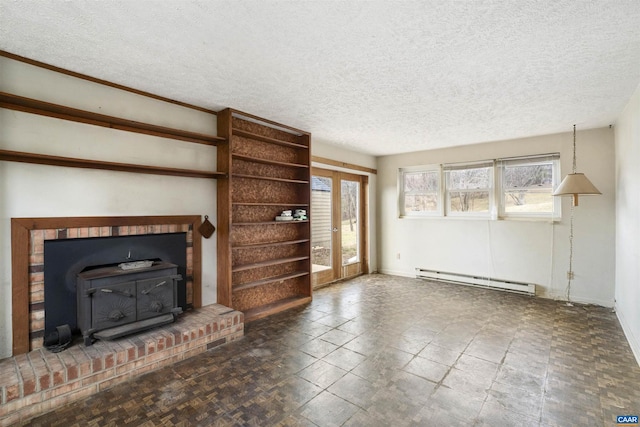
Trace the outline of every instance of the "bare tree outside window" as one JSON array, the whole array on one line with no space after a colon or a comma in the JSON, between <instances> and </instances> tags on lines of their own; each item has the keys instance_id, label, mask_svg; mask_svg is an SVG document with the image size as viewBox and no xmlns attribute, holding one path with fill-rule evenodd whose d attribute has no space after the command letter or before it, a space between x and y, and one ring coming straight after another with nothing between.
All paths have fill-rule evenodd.
<instances>
[{"instance_id":1,"label":"bare tree outside window","mask_svg":"<svg viewBox=\"0 0 640 427\"><path fill-rule=\"evenodd\" d=\"M341 182L341 220L342 224L341 233L342 261L343 265L359 262L359 235L357 223L359 212L360 185L358 181L343 180Z\"/></svg>"},{"instance_id":2,"label":"bare tree outside window","mask_svg":"<svg viewBox=\"0 0 640 427\"><path fill-rule=\"evenodd\" d=\"M342 180L341 185L342 220L344 222L348 221L349 227L349 231L354 231L354 225L357 219L358 187L357 183L350 181Z\"/></svg>"},{"instance_id":3,"label":"bare tree outside window","mask_svg":"<svg viewBox=\"0 0 640 427\"><path fill-rule=\"evenodd\" d=\"M560 157L558 153L543 154L464 163L432 165L417 167L413 166L400 170L399 179L399 207L401 216L447 216L490 217L494 219L521 218L559 218L561 214L561 200L552 196L555 185L557 185L560 173Z\"/></svg>"},{"instance_id":4,"label":"bare tree outside window","mask_svg":"<svg viewBox=\"0 0 640 427\"><path fill-rule=\"evenodd\" d=\"M553 200L551 195L553 190L553 166L552 162L538 164L532 164L510 165L504 166L503 171L504 208L506 213L513 212L553 212Z\"/></svg>"},{"instance_id":5,"label":"bare tree outside window","mask_svg":"<svg viewBox=\"0 0 640 427\"><path fill-rule=\"evenodd\" d=\"M403 213L435 212L439 212L440 170L428 170L424 171L411 172L407 171L402 174L404 198L403 207Z\"/></svg>"},{"instance_id":6,"label":"bare tree outside window","mask_svg":"<svg viewBox=\"0 0 640 427\"><path fill-rule=\"evenodd\" d=\"M453 212L488 212L490 208L491 168L487 167L478 167L476 168L447 170L448 180L449 211Z\"/></svg>"}]
</instances>

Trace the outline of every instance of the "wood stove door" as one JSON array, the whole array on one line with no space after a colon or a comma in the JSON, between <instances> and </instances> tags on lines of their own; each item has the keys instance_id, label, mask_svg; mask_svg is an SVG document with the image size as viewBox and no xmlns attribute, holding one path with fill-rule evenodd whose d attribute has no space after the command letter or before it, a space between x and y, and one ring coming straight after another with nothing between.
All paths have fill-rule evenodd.
<instances>
[{"instance_id":1,"label":"wood stove door","mask_svg":"<svg viewBox=\"0 0 640 427\"><path fill-rule=\"evenodd\" d=\"M174 276L165 276L154 278L137 281L137 304L138 320L150 318L166 313L171 313L176 304L176 294L174 282Z\"/></svg>"},{"instance_id":2,"label":"wood stove door","mask_svg":"<svg viewBox=\"0 0 640 427\"><path fill-rule=\"evenodd\" d=\"M110 328L132 322L136 320L136 281L132 281L96 288L93 294L91 303L92 307L92 329L99 330Z\"/></svg>"}]
</instances>

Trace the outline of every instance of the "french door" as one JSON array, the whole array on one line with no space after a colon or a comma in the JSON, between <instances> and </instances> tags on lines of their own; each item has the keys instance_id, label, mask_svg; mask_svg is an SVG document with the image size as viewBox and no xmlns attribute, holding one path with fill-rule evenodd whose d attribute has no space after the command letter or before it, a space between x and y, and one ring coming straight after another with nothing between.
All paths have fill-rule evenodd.
<instances>
[{"instance_id":1,"label":"french door","mask_svg":"<svg viewBox=\"0 0 640 427\"><path fill-rule=\"evenodd\" d=\"M311 221L312 229L312 279L314 286L320 285L341 279L355 276L367 272L366 239L366 195L367 177L353 174L316 168L312 169Z\"/></svg>"}]
</instances>

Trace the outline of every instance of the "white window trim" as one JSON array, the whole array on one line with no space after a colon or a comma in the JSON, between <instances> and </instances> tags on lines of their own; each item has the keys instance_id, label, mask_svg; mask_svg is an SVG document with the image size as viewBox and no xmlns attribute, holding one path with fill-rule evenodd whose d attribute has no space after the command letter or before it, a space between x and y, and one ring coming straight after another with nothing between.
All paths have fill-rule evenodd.
<instances>
[{"instance_id":1,"label":"white window trim","mask_svg":"<svg viewBox=\"0 0 640 427\"><path fill-rule=\"evenodd\" d=\"M401 168L399 170L397 187L398 185L398 218L425 218L444 217L443 200L443 178L441 165L425 165L423 166L413 166ZM433 171L438 172L439 182L439 187L437 191L437 199L438 209L430 212L426 211L414 212L405 212L404 208L405 204L404 177L404 173L427 172L431 172Z\"/></svg>"},{"instance_id":2,"label":"white window trim","mask_svg":"<svg viewBox=\"0 0 640 427\"><path fill-rule=\"evenodd\" d=\"M464 219L550 221L556 222L561 220L562 216L561 208L562 204L561 198L553 196L553 212L538 213L534 212L506 212L504 194L503 169L506 164L528 164L545 163L551 160L553 165L552 180L552 189L557 188L561 179L560 160L559 152L550 154L532 155L471 162L403 167L398 169L397 182L397 200L398 218ZM490 184L488 188L454 190L470 192L475 191L489 191L489 212L463 212L451 211L450 206L449 176L446 172L450 170L463 169L470 169L476 167L490 167ZM439 189L437 195L438 210L429 212L404 212L405 193L404 188L404 172L428 172L437 170L439 178Z\"/></svg>"},{"instance_id":3,"label":"white window trim","mask_svg":"<svg viewBox=\"0 0 640 427\"><path fill-rule=\"evenodd\" d=\"M443 188L445 209L445 216L453 218L469 218L486 219L496 215L493 214L495 205L495 161L481 161L479 162L474 162L450 164L445 164L442 168L443 172L444 190ZM489 187L473 189L449 190L449 176L446 172L451 170L472 169L474 168L489 168ZM452 211L451 207L450 192L488 192L489 203L487 212L466 212Z\"/></svg>"},{"instance_id":4,"label":"white window trim","mask_svg":"<svg viewBox=\"0 0 640 427\"><path fill-rule=\"evenodd\" d=\"M561 210L562 202L561 198L552 196L553 204L553 211L540 213L530 212L506 212L506 204L504 199L505 195L503 170L505 165L510 164L532 165L550 162L552 162L552 193L559 184L561 179L560 162L560 156L558 152L549 154L524 156L510 158L498 159L496 162L496 171L497 175L496 184L496 197L499 219L545 220L560 221L562 214Z\"/></svg>"}]
</instances>

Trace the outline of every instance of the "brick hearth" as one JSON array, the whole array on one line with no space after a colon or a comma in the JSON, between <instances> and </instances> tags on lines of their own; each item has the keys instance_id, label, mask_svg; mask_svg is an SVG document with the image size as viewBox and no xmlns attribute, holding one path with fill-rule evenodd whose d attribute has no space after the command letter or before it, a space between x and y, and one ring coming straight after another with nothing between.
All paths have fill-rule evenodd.
<instances>
[{"instance_id":1,"label":"brick hearth","mask_svg":"<svg viewBox=\"0 0 640 427\"><path fill-rule=\"evenodd\" d=\"M0 425L5 426L26 420L76 400L81 399L148 372L177 362L242 337L244 333L244 317L242 313L221 305L215 304L185 313L173 324L109 342L99 341L87 348L80 341L61 353L52 353L41 348L0 361Z\"/></svg>"},{"instance_id":2,"label":"brick hearth","mask_svg":"<svg viewBox=\"0 0 640 427\"><path fill-rule=\"evenodd\" d=\"M187 303L193 303L193 232L191 224L169 224L122 226L83 227L52 229L36 229L30 231L29 260L29 331L30 351L43 347L45 317L44 302L44 240L71 239L78 239L96 237L126 236L185 232L187 245L186 252L187 263L186 268L187 274L186 281Z\"/></svg>"}]
</instances>

